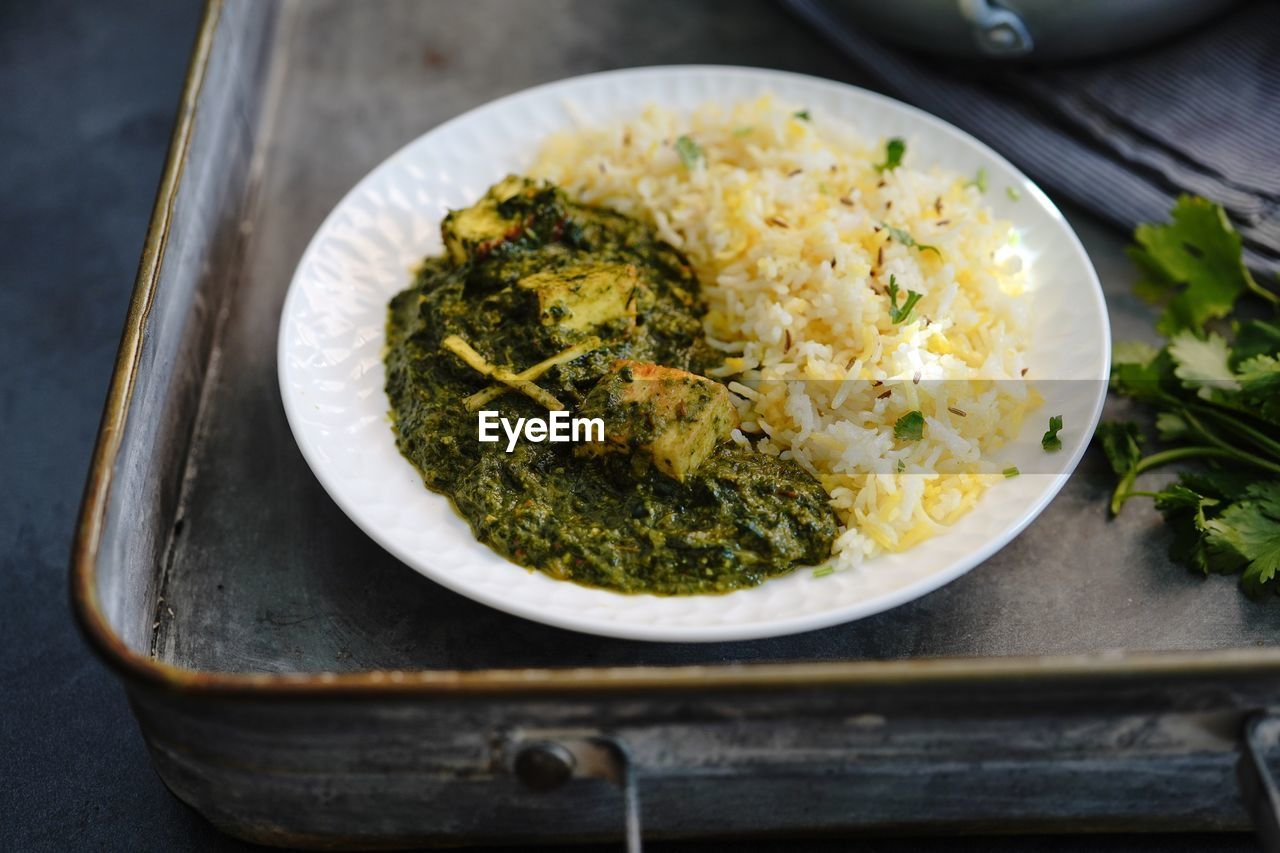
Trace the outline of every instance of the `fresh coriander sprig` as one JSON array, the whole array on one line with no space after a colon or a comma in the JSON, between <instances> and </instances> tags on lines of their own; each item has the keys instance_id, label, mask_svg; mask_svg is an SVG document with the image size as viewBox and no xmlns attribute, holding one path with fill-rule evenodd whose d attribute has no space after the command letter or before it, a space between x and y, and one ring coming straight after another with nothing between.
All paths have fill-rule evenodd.
<instances>
[{"instance_id":1,"label":"fresh coriander sprig","mask_svg":"<svg viewBox=\"0 0 1280 853\"><path fill-rule=\"evenodd\" d=\"M1063 428L1063 419L1062 415L1054 415L1049 418L1049 427L1042 437L1042 448L1047 452L1055 452L1062 449L1062 442L1058 434Z\"/></svg>"},{"instance_id":2,"label":"fresh coriander sprig","mask_svg":"<svg viewBox=\"0 0 1280 853\"><path fill-rule=\"evenodd\" d=\"M885 146L885 158L883 162L875 165L876 171L881 173L895 169L902 163L906 148L906 144L903 139L895 137L888 140Z\"/></svg>"},{"instance_id":3,"label":"fresh coriander sprig","mask_svg":"<svg viewBox=\"0 0 1280 853\"><path fill-rule=\"evenodd\" d=\"M882 221L879 225L888 231L892 238L907 247L913 247L921 251L932 251L941 258L940 250L932 245L918 243L912 235L906 230L892 226L887 223Z\"/></svg>"},{"instance_id":4,"label":"fresh coriander sprig","mask_svg":"<svg viewBox=\"0 0 1280 853\"><path fill-rule=\"evenodd\" d=\"M675 142L675 150L684 168L692 170L700 160L705 162L705 154L702 148L690 137L682 134Z\"/></svg>"},{"instance_id":5,"label":"fresh coriander sprig","mask_svg":"<svg viewBox=\"0 0 1280 853\"><path fill-rule=\"evenodd\" d=\"M1248 292L1275 306L1280 306L1280 296L1257 282L1242 261L1242 239L1231 225L1222 207L1205 199L1183 195L1173 206L1170 223L1140 225L1135 231L1135 244L1128 252L1143 274L1136 288L1138 295L1166 306L1156 329L1168 337L1184 329L1202 333L1208 321L1229 316L1240 296Z\"/></svg>"},{"instance_id":6,"label":"fresh coriander sprig","mask_svg":"<svg viewBox=\"0 0 1280 853\"><path fill-rule=\"evenodd\" d=\"M898 440L915 441L922 439L925 423L924 417L920 411L913 410L898 418L894 427L894 435Z\"/></svg>"},{"instance_id":7,"label":"fresh coriander sprig","mask_svg":"<svg viewBox=\"0 0 1280 853\"><path fill-rule=\"evenodd\" d=\"M1159 448L1146 454L1147 437L1135 422L1103 423L1095 436L1119 479L1110 501L1111 513L1118 513L1131 497L1151 497L1173 532L1171 556L1202 572L1240 573L1242 586L1251 596L1280 588L1280 322L1236 317L1236 307L1246 296L1277 310L1280 296L1259 284L1244 265L1241 240L1218 205L1185 195L1174 205L1170 223L1139 225L1130 254L1144 273L1138 292L1166 306L1156 328L1168 339L1161 349L1140 345L1119 345L1113 357L1111 387L1153 411ZM1175 481L1155 491L1138 489L1136 480L1147 471L1173 464L1183 465Z\"/></svg>"},{"instance_id":8,"label":"fresh coriander sprig","mask_svg":"<svg viewBox=\"0 0 1280 853\"><path fill-rule=\"evenodd\" d=\"M896 276L891 274L887 291L890 301L889 315L894 324L901 324L907 321L916 304L921 300L922 294L912 290L908 290L904 301L900 307L898 303L899 288L896 282Z\"/></svg>"}]
</instances>

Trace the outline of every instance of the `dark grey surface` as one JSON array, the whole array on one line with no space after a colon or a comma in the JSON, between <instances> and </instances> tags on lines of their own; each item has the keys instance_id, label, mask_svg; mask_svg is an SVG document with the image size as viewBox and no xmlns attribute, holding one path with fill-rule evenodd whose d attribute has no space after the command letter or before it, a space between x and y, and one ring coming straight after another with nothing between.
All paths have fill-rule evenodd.
<instances>
[{"instance_id":1,"label":"dark grey surface","mask_svg":"<svg viewBox=\"0 0 1280 853\"><path fill-rule=\"evenodd\" d=\"M457 113L528 85L606 67L691 61L760 64L848 80L848 66L771 4L754 14L669 16L660 6L636 21L631 39L618 36L620 6L564 0L531 7L475 0L450 17L450 38L471 47L459 51L440 37L436 19L414 2L382 2L375 17L356 5L316 0L286 13L276 57L286 66L263 162L259 203L243 217L253 226L242 266L215 275L244 283L232 300L211 391L206 393L181 529L157 613L160 657L188 668L235 671L355 671L367 669L453 669L1056 654L1107 650L1205 650L1275 643L1280 635L1280 607L1248 601L1230 578L1195 576L1167 559L1168 534L1150 505L1135 500L1116 521L1104 509L1113 478L1101 452L1093 451L1046 512L1009 546L969 574L920 600L871 618L799 636L739 643L651 644L583 636L498 613L424 580L364 537L319 487L291 437L278 397L275 344L282 301L297 260L324 216L362 175L400 146ZM1108 291L1115 338L1153 337L1151 309L1130 295L1132 272L1123 252L1126 238L1082 213L1070 212ZM509 27L535 34L539 49L507 43L506 30L491 25L505 8Z\"/></svg>"},{"instance_id":2,"label":"dark grey surface","mask_svg":"<svg viewBox=\"0 0 1280 853\"><path fill-rule=\"evenodd\" d=\"M0 741L4 782L0 787L0 850L241 850L171 798L153 775L121 692L76 636L66 607L65 560L76 506L198 11L194 3L54 2L0 5L0 266L0 469L7 479L0 497ZM569 42L547 50L536 33L519 40L519 54L532 62L528 83L591 68L659 61L729 61L757 64L776 39L789 40L811 70L839 77L839 61L769 4L677 8L675 4L612 4L578 4L566 15L547 9L545 27L577 34ZM858 848L868 850L1254 850L1246 837L1155 836L1076 839L973 839L961 842L859 841ZM487 73L483 48L456 52L447 24L456 6L436 7L437 29L409 55L387 54L387 68L416 59L443 80ZM381 154L367 149L333 164L333 173L315 176L314 201L299 216L316 217ZM757 850L849 849L849 842L753 844ZM430 115L437 118L467 106L446 88ZM387 127L387 145L425 128L435 119L424 116L418 127ZM723 845L674 845L667 849L744 849ZM407 569L385 565L380 571L413 578ZM724 28L710 26L723 11ZM1186 599L1192 613L1200 598Z\"/></svg>"},{"instance_id":3,"label":"dark grey surface","mask_svg":"<svg viewBox=\"0 0 1280 853\"><path fill-rule=\"evenodd\" d=\"M114 355L199 10L195 3L122 2L107 4L60 2L0 3L0 340L0 650L0 850L131 850L233 849L168 794L155 777L120 689L77 636L67 607L66 566L69 540Z\"/></svg>"}]
</instances>

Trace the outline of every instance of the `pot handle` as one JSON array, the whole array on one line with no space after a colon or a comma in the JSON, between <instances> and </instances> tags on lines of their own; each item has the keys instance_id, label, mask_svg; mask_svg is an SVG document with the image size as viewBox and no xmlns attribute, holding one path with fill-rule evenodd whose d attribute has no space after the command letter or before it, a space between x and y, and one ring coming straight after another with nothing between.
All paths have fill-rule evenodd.
<instances>
[{"instance_id":1,"label":"pot handle","mask_svg":"<svg viewBox=\"0 0 1280 853\"><path fill-rule=\"evenodd\" d=\"M1004 58L1025 56L1034 49L1034 41L1026 25L1017 13L990 0L958 0L960 12L969 23L976 43L981 51L990 56Z\"/></svg>"}]
</instances>

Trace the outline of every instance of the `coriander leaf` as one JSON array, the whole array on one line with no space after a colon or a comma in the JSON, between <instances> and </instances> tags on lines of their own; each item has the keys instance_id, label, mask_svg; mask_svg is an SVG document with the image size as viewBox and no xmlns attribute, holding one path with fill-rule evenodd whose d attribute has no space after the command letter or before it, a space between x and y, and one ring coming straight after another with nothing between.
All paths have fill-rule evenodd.
<instances>
[{"instance_id":1,"label":"coriander leaf","mask_svg":"<svg viewBox=\"0 0 1280 853\"><path fill-rule=\"evenodd\" d=\"M1103 422L1097 427L1096 436L1115 474L1123 477L1137 464L1142 455L1140 444L1144 439L1137 424L1132 422Z\"/></svg>"},{"instance_id":2,"label":"coriander leaf","mask_svg":"<svg viewBox=\"0 0 1280 853\"><path fill-rule=\"evenodd\" d=\"M1241 399L1245 406L1263 418L1275 424L1280 424L1280 360L1270 355L1256 355L1240 363L1239 371L1236 375L1241 393Z\"/></svg>"},{"instance_id":3,"label":"coriander leaf","mask_svg":"<svg viewBox=\"0 0 1280 853\"><path fill-rule=\"evenodd\" d=\"M794 112L792 117L805 121L809 121L811 117L809 112L807 108Z\"/></svg>"},{"instance_id":4,"label":"coriander leaf","mask_svg":"<svg viewBox=\"0 0 1280 853\"><path fill-rule=\"evenodd\" d=\"M1112 360L1113 364L1119 363L1147 365L1159 354L1155 347L1145 343L1136 341L1124 341L1115 344L1113 348Z\"/></svg>"},{"instance_id":5,"label":"coriander leaf","mask_svg":"<svg viewBox=\"0 0 1280 853\"><path fill-rule=\"evenodd\" d=\"M1189 426L1183 417L1173 412L1162 411L1157 414L1155 426L1160 438L1165 441L1173 441L1191 436L1192 434Z\"/></svg>"},{"instance_id":6,"label":"coriander leaf","mask_svg":"<svg viewBox=\"0 0 1280 853\"><path fill-rule=\"evenodd\" d=\"M1163 515L1166 525L1170 527L1173 534L1169 552L1172 559L1185 563L1204 574L1208 574L1211 569L1206 547L1206 519L1205 508L1218 505L1219 501L1201 494L1184 484L1178 482L1155 494L1155 506Z\"/></svg>"},{"instance_id":7,"label":"coriander leaf","mask_svg":"<svg viewBox=\"0 0 1280 853\"><path fill-rule=\"evenodd\" d=\"M700 160L705 162L705 155L703 150L690 136L682 135L675 141L675 149L682 163L686 169L693 169Z\"/></svg>"},{"instance_id":8,"label":"coriander leaf","mask_svg":"<svg viewBox=\"0 0 1280 853\"><path fill-rule=\"evenodd\" d=\"M925 423L922 413L917 410L913 410L900 417L895 423L894 430L894 437L900 440L909 440L913 441L922 439Z\"/></svg>"},{"instance_id":9,"label":"coriander leaf","mask_svg":"<svg viewBox=\"0 0 1280 853\"><path fill-rule=\"evenodd\" d=\"M1133 286L1134 294L1152 306L1158 306L1169 297L1169 282L1162 268L1155 260L1136 245L1126 247L1126 255L1132 260L1139 271L1140 276Z\"/></svg>"},{"instance_id":10,"label":"coriander leaf","mask_svg":"<svg viewBox=\"0 0 1280 853\"><path fill-rule=\"evenodd\" d=\"M1140 287L1150 295L1159 294L1170 298L1157 327L1163 334L1171 335L1182 329L1202 330L1206 321L1226 316L1232 309L1238 297L1247 289L1263 292L1243 263L1241 237L1232 227L1222 207L1205 199L1183 195L1175 204L1169 224L1140 224L1134 234L1138 246L1130 250L1130 255L1142 269L1145 276Z\"/></svg>"},{"instance_id":11,"label":"coriander leaf","mask_svg":"<svg viewBox=\"0 0 1280 853\"><path fill-rule=\"evenodd\" d=\"M876 164L874 167L877 172L891 171L896 168L901 164L906 149L906 145L903 139L894 137L888 140L885 147L885 159L883 163Z\"/></svg>"},{"instance_id":12,"label":"coriander leaf","mask_svg":"<svg viewBox=\"0 0 1280 853\"><path fill-rule=\"evenodd\" d=\"M1194 509L1202 512L1204 507L1218 504L1218 500L1200 494L1195 490L1180 482L1171 485L1165 489L1155 494L1155 504L1157 509L1163 512L1186 509Z\"/></svg>"},{"instance_id":13,"label":"coriander leaf","mask_svg":"<svg viewBox=\"0 0 1280 853\"><path fill-rule=\"evenodd\" d=\"M1225 340L1211 331L1204 339L1186 330L1173 335L1168 345L1168 352L1174 363L1174 373L1182 382L1184 387L1195 390L1202 399L1210 399L1212 390L1235 391L1240 389L1233 376L1229 365L1230 351Z\"/></svg>"},{"instance_id":14,"label":"coriander leaf","mask_svg":"<svg viewBox=\"0 0 1280 853\"><path fill-rule=\"evenodd\" d=\"M1232 501L1242 496L1258 479L1256 474L1244 472L1237 467L1226 467L1214 464L1194 471L1187 471L1179 474L1179 483L1200 494L1223 501Z\"/></svg>"},{"instance_id":15,"label":"coriander leaf","mask_svg":"<svg viewBox=\"0 0 1280 853\"><path fill-rule=\"evenodd\" d=\"M1111 388L1124 396L1150 400L1158 396L1162 382L1173 377L1173 364L1166 348L1158 351L1144 344L1129 342L1117 345L1112 355Z\"/></svg>"},{"instance_id":16,"label":"coriander leaf","mask_svg":"<svg viewBox=\"0 0 1280 853\"><path fill-rule=\"evenodd\" d=\"M941 258L941 253L936 247L931 245L918 243L910 233L903 229L892 226L882 221L880 225L886 229L893 238L905 246L910 247L914 247L921 251L932 251Z\"/></svg>"},{"instance_id":17,"label":"coriander leaf","mask_svg":"<svg viewBox=\"0 0 1280 853\"><path fill-rule=\"evenodd\" d=\"M1232 366L1237 367L1239 363L1258 355L1270 355L1280 357L1280 326L1258 320L1252 320L1238 325L1232 353Z\"/></svg>"},{"instance_id":18,"label":"coriander leaf","mask_svg":"<svg viewBox=\"0 0 1280 853\"><path fill-rule=\"evenodd\" d=\"M1280 570L1280 481L1258 482L1248 488L1243 499L1226 507L1217 517L1206 522L1206 547L1211 566L1228 571L1243 568L1242 585L1250 595L1260 595Z\"/></svg>"},{"instance_id":19,"label":"coriander leaf","mask_svg":"<svg viewBox=\"0 0 1280 853\"><path fill-rule=\"evenodd\" d=\"M1246 290L1279 307L1280 295L1262 288L1243 265L1241 242L1220 207L1202 199L1183 197L1174 205L1170 223L1139 226L1131 256L1143 272L1139 293L1167 302L1157 329L1169 339L1161 351L1140 345L1116 347L1110 388L1147 406L1164 446L1144 457L1139 446L1142 437L1135 425L1102 424L1097 436L1119 478L1110 503L1113 515L1133 495L1151 496L1174 537L1170 555L1203 572L1242 572L1241 584L1250 595L1280 587L1280 440L1280 358L1280 326L1274 320L1231 322L1232 338L1205 328L1211 320L1229 319ZM1195 469L1180 471L1176 482L1156 492L1134 490L1137 474L1171 463L1192 464Z\"/></svg>"},{"instance_id":20,"label":"coriander leaf","mask_svg":"<svg viewBox=\"0 0 1280 853\"><path fill-rule=\"evenodd\" d=\"M895 306L891 309L892 319L896 324L900 324L904 322L909 318L912 311L917 302L921 299L921 294L914 291L908 291L907 296L904 303L900 309Z\"/></svg>"},{"instance_id":21,"label":"coriander leaf","mask_svg":"<svg viewBox=\"0 0 1280 853\"><path fill-rule=\"evenodd\" d=\"M908 290L906 299L900 307L897 300L899 289L896 283L896 277L891 273L888 293L890 300L890 317L893 323L900 324L906 321L917 303L923 297L920 293Z\"/></svg>"},{"instance_id":22,"label":"coriander leaf","mask_svg":"<svg viewBox=\"0 0 1280 853\"><path fill-rule=\"evenodd\" d=\"M1047 452L1055 452L1062 449L1062 442L1058 435L1063 427L1063 417L1059 415L1049 417L1049 429L1044 434L1042 438L1042 448Z\"/></svg>"},{"instance_id":23,"label":"coriander leaf","mask_svg":"<svg viewBox=\"0 0 1280 853\"><path fill-rule=\"evenodd\" d=\"M1112 355L1111 384L1114 391L1133 396L1138 396L1156 386L1161 378L1161 373L1155 361L1162 352L1147 344L1134 341L1119 342L1114 346Z\"/></svg>"}]
</instances>

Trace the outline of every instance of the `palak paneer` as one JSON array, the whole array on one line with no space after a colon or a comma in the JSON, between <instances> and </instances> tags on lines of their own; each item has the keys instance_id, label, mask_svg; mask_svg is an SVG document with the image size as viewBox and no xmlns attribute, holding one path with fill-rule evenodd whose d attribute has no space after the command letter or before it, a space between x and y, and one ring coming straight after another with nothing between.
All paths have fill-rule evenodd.
<instances>
[{"instance_id":1,"label":"palak paneer","mask_svg":"<svg viewBox=\"0 0 1280 853\"><path fill-rule=\"evenodd\" d=\"M480 540L511 560L559 579L622 592L674 595L727 592L827 559L837 532L837 518L821 485L796 463L753 451L729 440L737 416L725 385L704 375L722 360L703 338L697 280L683 256L641 222L609 210L575 203L556 187L513 175L493 186L475 206L450 213L442 225L446 255L424 260L412 286L392 299L388 323L387 382L398 445L432 489L448 494ZM520 442L513 448L477 440L477 410L492 409L511 419L545 417L549 408L566 409L604 422L604 441L578 444Z\"/></svg>"}]
</instances>

